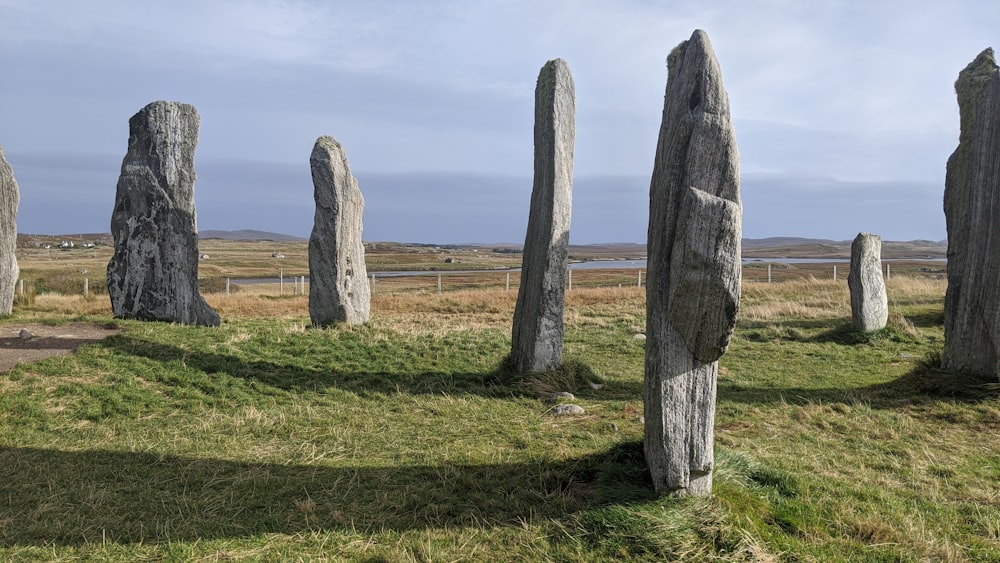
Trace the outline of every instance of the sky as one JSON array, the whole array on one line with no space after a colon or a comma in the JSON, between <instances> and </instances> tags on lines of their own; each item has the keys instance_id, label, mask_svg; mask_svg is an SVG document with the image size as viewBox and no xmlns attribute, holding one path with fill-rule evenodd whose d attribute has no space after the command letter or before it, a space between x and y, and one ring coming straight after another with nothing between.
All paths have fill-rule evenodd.
<instances>
[{"instance_id":1,"label":"sky","mask_svg":"<svg viewBox=\"0 0 1000 563\"><path fill-rule=\"evenodd\" d=\"M154 100L173 100L195 105L201 117L195 193L198 229L252 229L308 237L315 207L308 159L317 136L330 135L341 141L365 199L364 240L436 243L519 243L524 241L532 185L534 88L540 68L552 58L567 60L576 86L576 138L571 243L646 242L650 181L667 77L665 56L696 29L707 31L721 67L740 151L744 238L788 236L850 240L859 232L879 233L884 240L944 239L943 191L946 160L958 143L959 120L953 85L958 73L986 47L1000 48L1000 2L993 0L813 0L601 0L175 0L155 3L126 0L0 0L0 140L21 189L18 232L54 234L109 232L117 179L127 146L129 117Z\"/></svg>"}]
</instances>

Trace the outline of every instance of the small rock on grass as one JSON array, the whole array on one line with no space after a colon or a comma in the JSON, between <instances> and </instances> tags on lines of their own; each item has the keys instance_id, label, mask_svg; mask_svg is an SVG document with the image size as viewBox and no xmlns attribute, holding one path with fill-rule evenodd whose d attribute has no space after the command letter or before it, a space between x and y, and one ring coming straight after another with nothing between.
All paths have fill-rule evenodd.
<instances>
[{"instance_id":1,"label":"small rock on grass","mask_svg":"<svg viewBox=\"0 0 1000 563\"><path fill-rule=\"evenodd\" d=\"M575 400L575 396L572 393L563 391L565 392L560 392L554 393L549 397L548 402L556 403L561 400L571 401Z\"/></svg>"},{"instance_id":2,"label":"small rock on grass","mask_svg":"<svg viewBox=\"0 0 1000 563\"><path fill-rule=\"evenodd\" d=\"M570 404L560 404L555 406L552 410L553 414L558 415L583 414L586 412L581 406Z\"/></svg>"}]
</instances>

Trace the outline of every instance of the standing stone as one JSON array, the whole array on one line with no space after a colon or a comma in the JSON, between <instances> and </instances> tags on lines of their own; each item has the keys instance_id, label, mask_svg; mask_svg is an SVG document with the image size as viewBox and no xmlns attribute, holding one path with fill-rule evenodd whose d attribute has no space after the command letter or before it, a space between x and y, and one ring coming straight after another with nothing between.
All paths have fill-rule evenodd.
<instances>
[{"instance_id":1,"label":"standing stone","mask_svg":"<svg viewBox=\"0 0 1000 563\"><path fill-rule=\"evenodd\" d=\"M17 236L16 219L19 203L19 188L10 166L5 157L2 147L0 147L0 315L11 315L15 288L19 274L19 268L16 257L16 240Z\"/></svg>"},{"instance_id":2,"label":"standing stone","mask_svg":"<svg viewBox=\"0 0 1000 563\"><path fill-rule=\"evenodd\" d=\"M174 102L158 101L145 106L129 120L130 134L127 153L123 160L111 222L115 251L107 270L107 281L113 312L116 317L174 322L192 325L216 326L221 322L218 314L208 306L198 291L198 243L194 197L194 153L198 138L200 118L193 106Z\"/></svg>"},{"instance_id":3,"label":"standing stone","mask_svg":"<svg viewBox=\"0 0 1000 563\"><path fill-rule=\"evenodd\" d=\"M879 330L885 327L888 319L888 303L886 289L881 267L881 239L877 234L859 233L852 243L851 264L848 279L852 310L852 325L856 330L867 332Z\"/></svg>"},{"instance_id":4,"label":"standing stone","mask_svg":"<svg viewBox=\"0 0 1000 563\"><path fill-rule=\"evenodd\" d=\"M574 148L575 140L575 86L567 63L560 58L546 62L539 74L535 92L534 157L534 179L522 263L522 277L515 309L512 333L512 364L517 373L546 371L561 365L564 330L563 318L569 234L571 217Z\"/></svg>"},{"instance_id":5,"label":"standing stone","mask_svg":"<svg viewBox=\"0 0 1000 563\"><path fill-rule=\"evenodd\" d=\"M339 322L350 324L365 324L370 318L370 297L362 238L362 220L364 200L356 180L352 175L345 152L341 144L332 137L323 136L316 140L310 159L316 209L309 245L310 291L309 298L309 310L313 326L325 326Z\"/></svg>"},{"instance_id":6,"label":"standing stone","mask_svg":"<svg viewBox=\"0 0 1000 563\"><path fill-rule=\"evenodd\" d=\"M1000 76L992 48L987 48L960 73L955 85L960 113L960 136L958 146L947 162L944 202L948 241L948 286L945 299L945 344L941 363L945 369L995 376L1000 375L1000 230L1000 113Z\"/></svg>"},{"instance_id":7,"label":"standing stone","mask_svg":"<svg viewBox=\"0 0 1000 563\"><path fill-rule=\"evenodd\" d=\"M715 402L718 360L726 350L735 325L741 290L741 227L742 209L739 191L739 158L721 71L706 33L697 29L689 40L678 45L668 56L668 76L663 114L650 190L650 211L648 237L647 330L644 393L644 451L656 491L678 496L710 494L712 482Z\"/></svg>"}]
</instances>

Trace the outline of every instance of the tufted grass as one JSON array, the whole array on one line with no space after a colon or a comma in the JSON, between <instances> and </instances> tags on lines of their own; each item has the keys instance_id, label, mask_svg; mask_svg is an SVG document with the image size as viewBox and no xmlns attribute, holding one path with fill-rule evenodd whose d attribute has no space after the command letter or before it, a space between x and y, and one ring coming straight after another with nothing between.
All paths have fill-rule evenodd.
<instances>
[{"instance_id":1,"label":"tufted grass","mask_svg":"<svg viewBox=\"0 0 1000 563\"><path fill-rule=\"evenodd\" d=\"M656 498L650 491L641 448L644 294L637 288L575 289L567 295L566 369L519 380L497 371L509 348L509 324L516 292L498 290L375 296L373 322L363 327L309 328L303 296L209 295L226 322L211 329L118 320L126 331L68 356L17 367L0 377L0 560L248 560L361 560L388 561L503 560L1000 561L1000 384L938 370L944 284L931 280L890 280L891 322L887 330L865 335L850 331L845 281L805 280L771 284L747 282L741 321L721 365L716 432L715 494L709 499ZM48 304L42 296L10 320L79 318L108 321L109 311ZM585 415L555 417L548 396L554 389L572 391Z\"/></svg>"}]
</instances>

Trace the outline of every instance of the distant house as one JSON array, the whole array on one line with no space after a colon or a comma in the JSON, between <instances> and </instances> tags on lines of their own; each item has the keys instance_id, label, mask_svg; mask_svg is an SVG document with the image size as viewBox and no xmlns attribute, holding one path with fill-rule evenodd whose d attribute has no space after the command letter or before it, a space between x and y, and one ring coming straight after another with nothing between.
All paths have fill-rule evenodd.
<instances>
[{"instance_id":1,"label":"distant house","mask_svg":"<svg viewBox=\"0 0 1000 563\"><path fill-rule=\"evenodd\" d=\"M273 252L272 254L272 258L285 258L284 254L283 254L279 252Z\"/></svg>"},{"instance_id":2,"label":"distant house","mask_svg":"<svg viewBox=\"0 0 1000 563\"><path fill-rule=\"evenodd\" d=\"M207 254L200 254L199 256L199 260L205 260L209 259L209 255Z\"/></svg>"},{"instance_id":3,"label":"distant house","mask_svg":"<svg viewBox=\"0 0 1000 563\"><path fill-rule=\"evenodd\" d=\"M60 248L72 248L76 245L71 241L62 241L59 245Z\"/></svg>"}]
</instances>

